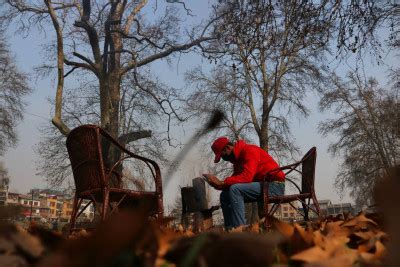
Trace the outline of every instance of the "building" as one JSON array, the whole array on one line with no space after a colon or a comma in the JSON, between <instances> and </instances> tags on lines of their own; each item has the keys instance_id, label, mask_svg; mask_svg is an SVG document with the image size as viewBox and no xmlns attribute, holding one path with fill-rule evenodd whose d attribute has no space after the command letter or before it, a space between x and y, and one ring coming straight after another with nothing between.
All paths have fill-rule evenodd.
<instances>
[{"instance_id":1,"label":"building","mask_svg":"<svg viewBox=\"0 0 400 267\"><path fill-rule=\"evenodd\" d=\"M83 219L92 220L94 217L95 209L93 204L90 204L82 213L79 218ZM89 203L89 200L83 200L82 203L81 208L80 206L79 212L81 212L85 206Z\"/></svg>"},{"instance_id":2,"label":"building","mask_svg":"<svg viewBox=\"0 0 400 267\"><path fill-rule=\"evenodd\" d=\"M318 201L319 205L322 218L323 217L330 217L345 216L346 214L350 214L354 215L354 209L351 203L340 203L334 204L329 200L320 200ZM313 212L311 212L310 217L310 218L314 218L318 216Z\"/></svg>"},{"instance_id":3,"label":"building","mask_svg":"<svg viewBox=\"0 0 400 267\"><path fill-rule=\"evenodd\" d=\"M18 193L16 193L8 192L7 201L6 200L6 205L19 205L19 198L20 194Z\"/></svg>"},{"instance_id":4,"label":"building","mask_svg":"<svg viewBox=\"0 0 400 267\"><path fill-rule=\"evenodd\" d=\"M47 207L50 209L49 214L49 219L57 219L58 215L57 210L58 205L57 207L58 200L57 202L57 196L53 195L48 195L46 199L47 199Z\"/></svg>"},{"instance_id":5,"label":"building","mask_svg":"<svg viewBox=\"0 0 400 267\"><path fill-rule=\"evenodd\" d=\"M20 194L19 197L19 203L22 208L22 215L27 216L40 216L40 200L32 195L26 195Z\"/></svg>"},{"instance_id":6,"label":"building","mask_svg":"<svg viewBox=\"0 0 400 267\"><path fill-rule=\"evenodd\" d=\"M274 215L277 218L281 220L288 221L292 222L301 220L304 218L298 210L299 204L296 200L296 202L292 202L291 205L288 203L282 203L278 208Z\"/></svg>"},{"instance_id":7,"label":"building","mask_svg":"<svg viewBox=\"0 0 400 267\"><path fill-rule=\"evenodd\" d=\"M8 183L6 180L2 187L0 178L0 205L15 205L21 207L21 213L22 217L34 217L46 219L48 221L57 221L55 220L69 221L72 213L74 199L70 195L60 191L47 189L42 190L38 189L33 189L27 194L23 194L8 192ZM84 210L80 216L81 220L92 220L94 217L95 209L93 203ZM83 200L80 211L84 208L89 201Z\"/></svg>"},{"instance_id":8,"label":"building","mask_svg":"<svg viewBox=\"0 0 400 267\"><path fill-rule=\"evenodd\" d=\"M328 207L327 211L327 215L330 216L334 216L334 217L347 214L353 214L354 212L354 210L351 204L352 203L341 203L337 204L333 204Z\"/></svg>"},{"instance_id":9,"label":"building","mask_svg":"<svg viewBox=\"0 0 400 267\"><path fill-rule=\"evenodd\" d=\"M62 206L61 214L61 218L64 220L69 220L72 213L73 205L73 199L71 198L64 198Z\"/></svg>"}]
</instances>

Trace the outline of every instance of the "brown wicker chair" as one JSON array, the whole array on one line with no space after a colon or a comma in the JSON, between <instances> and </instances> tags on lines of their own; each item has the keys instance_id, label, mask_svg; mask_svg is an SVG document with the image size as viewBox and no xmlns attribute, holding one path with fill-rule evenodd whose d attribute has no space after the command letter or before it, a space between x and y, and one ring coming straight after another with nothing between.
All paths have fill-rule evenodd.
<instances>
[{"instance_id":1,"label":"brown wicker chair","mask_svg":"<svg viewBox=\"0 0 400 267\"><path fill-rule=\"evenodd\" d=\"M150 215L157 215L159 218L163 216L163 206L162 183L160 169L156 162L141 156L135 154L129 151L115 140L105 131L99 127L94 125L82 125L72 130L67 137L66 145L71 163L76 189L70 223L70 232L74 230L76 220L91 203L97 206L101 203L100 218L102 222L104 219L119 207L136 205L144 201L149 207L150 211ZM150 169L155 182L155 191L150 192L146 191L136 191L121 188L121 176L119 172L122 162L129 158L137 159L145 163ZM105 142L114 146L121 152L120 160L115 163L110 169L106 168L103 160L102 145ZM82 200L88 200L88 202L81 210ZM113 207L109 204L112 202L117 203Z\"/></svg>"},{"instance_id":2,"label":"brown wicker chair","mask_svg":"<svg viewBox=\"0 0 400 267\"><path fill-rule=\"evenodd\" d=\"M303 216L305 221L309 221L309 211L310 209L315 212L319 217L320 213L320 210L318 202L316 198L314 184L315 179L316 151L316 147L313 147L306 153L300 161L271 171L267 175L264 182L264 204L265 226L269 229L269 222L268 218L272 216L277 210L280 204L289 202L292 207L297 209ZM290 182L298 189L299 193L295 194L279 196L268 196L268 184L269 176L280 170L284 171L286 175L294 171L301 175L301 188L292 180L286 176L286 181ZM302 211L293 206L290 202L299 201L302 205ZM271 210L267 205L272 204ZM313 205L309 202L313 200Z\"/></svg>"}]
</instances>

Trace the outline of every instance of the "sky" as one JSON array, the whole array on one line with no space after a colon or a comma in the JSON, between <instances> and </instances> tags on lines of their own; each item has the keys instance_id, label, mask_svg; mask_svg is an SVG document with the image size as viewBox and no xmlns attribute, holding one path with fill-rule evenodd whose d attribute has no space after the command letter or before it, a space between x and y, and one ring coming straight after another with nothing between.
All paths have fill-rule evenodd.
<instances>
[{"instance_id":1,"label":"sky","mask_svg":"<svg viewBox=\"0 0 400 267\"><path fill-rule=\"evenodd\" d=\"M45 35L34 32L25 37L14 33L14 29L9 29L8 38L10 49L14 55L18 66L23 71L31 75L30 84L34 92L25 99L27 106L24 119L19 124L17 128L19 141L16 147L8 149L4 156L0 158L5 164L11 178L10 190L22 193L26 192L33 188L43 188L47 186L43 177L37 175L35 162L39 160L33 149L40 139L39 126L44 123L49 123L54 112L48 103L47 98L54 98L56 85L55 76L37 80L33 78L33 68L42 62L40 47L46 39ZM291 121L292 133L300 150L304 153L313 146L317 147L318 154L316 172L316 190L318 199L329 199L334 202L352 202L347 193L337 192L333 186L334 180L339 167L340 158L333 158L327 151L329 143L335 140L335 136L322 137L317 130L318 125L321 121L334 115L319 112L317 107L318 95L310 94L307 100L311 115L305 119ZM165 190L165 201L170 204L176 196L180 186L190 185L191 177L206 172L212 163L199 158L199 154L195 147L189 154L182 163L178 173L182 178L170 182ZM181 88L185 87L183 76L186 71L201 63L201 58L191 55L183 55L179 61L175 60L171 66L161 62L152 64L152 69L157 76L166 83ZM210 1L193 1L186 1L187 7L191 9L194 17L188 18L188 22L193 21L197 22L206 17L210 7ZM387 73L387 67L375 64L373 60L367 55L364 61L365 69L367 76L375 76L384 82ZM343 75L357 63L353 57L346 62L332 62L332 66L339 74ZM391 53L382 58L389 65L394 66L398 60ZM193 132L188 129L180 134L183 141L188 139ZM149 7L145 12L153 13ZM217 201L215 191L213 201ZM159 2L160 11L163 4Z\"/></svg>"}]
</instances>

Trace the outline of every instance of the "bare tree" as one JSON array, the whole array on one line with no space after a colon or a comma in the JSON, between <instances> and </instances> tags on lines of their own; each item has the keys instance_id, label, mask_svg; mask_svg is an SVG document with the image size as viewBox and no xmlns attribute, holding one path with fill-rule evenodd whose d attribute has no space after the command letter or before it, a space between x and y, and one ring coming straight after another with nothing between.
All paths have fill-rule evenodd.
<instances>
[{"instance_id":1,"label":"bare tree","mask_svg":"<svg viewBox=\"0 0 400 267\"><path fill-rule=\"evenodd\" d=\"M0 156L4 153L7 147L15 145L17 141L16 125L22 120L25 104L23 101L23 97L27 95L31 91L27 83L27 76L18 69L4 39L4 30L0 27Z\"/></svg>"},{"instance_id":2,"label":"bare tree","mask_svg":"<svg viewBox=\"0 0 400 267\"><path fill-rule=\"evenodd\" d=\"M0 189L3 190L8 190L9 185L10 181L10 179L8 175L8 171L5 166L3 162L1 160L0 162Z\"/></svg>"},{"instance_id":3,"label":"bare tree","mask_svg":"<svg viewBox=\"0 0 400 267\"><path fill-rule=\"evenodd\" d=\"M384 1L380 0L376 1L372 0L358 0L349 2L343 1L335 1L335 8L331 15L334 22L335 20L336 42L338 55L342 54L346 57L348 52L359 53L359 57L367 49L376 53L379 58L382 51L382 40L377 33L380 29L385 29L389 31L388 45L396 47L399 43L399 32L400 6L397 0Z\"/></svg>"},{"instance_id":4,"label":"bare tree","mask_svg":"<svg viewBox=\"0 0 400 267\"><path fill-rule=\"evenodd\" d=\"M235 105L240 106L236 111L241 111L236 115L230 117L241 121L241 126L235 125L236 129L251 127L253 134L257 137L259 145L264 149L283 157L297 150L291 138L288 118L293 115L300 116L307 116L308 111L303 102L308 89L320 89L324 84L324 56L327 51L327 43L331 34L331 27L327 10L328 6L325 2L317 3L310 1L235 1L231 4L228 0L216 8L216 14L224 14L216 27L221 38L206 49L208 58L219 60L220 64L211 71L212 76L198 71L191 73L189 77L197 86L197 91L191 96L195 99L203 94L207 100L201 105L220 105L228 99L235 99ZM224 109L227 114L231 113L228 107ZM232 128L232 120L226 125Z\"/></svg>"},{"instance_id":5,"label":"bare tree","mask_svg":"<svg viewBox=\"0 0 400 267\"><path fill-rule=\"evenodd\" d=\"M388 172L390 168L399 164L400 156L400 117L398 111L400 107L398 90L383 90L374 79L365 80L358 73L350 73L346 81L332 74L333 88L325 93L320 102L321 111L332 109L337 116L320 124L320 130L323 135L334 134L338 135L338 140L330 145L329 149L333 155L341 155L343 160L336 178L336 186L341 190L349 188L352 197L356 200L356 204L361 205L372 199L372 190L380 177Z\"/></svg>"},{"instance_id":6,"label":"bare tree","mask_svg":"<svg viewBox=\"0 0 400 267\"><path fill-rule=\"evenodd\" d=\"M147 129L129 128L120 125L127 114L121 115L121 108L126 108L121 101L123 93L121 87L124 79L133 81L132 86L140 87L143 94L155 101L168 116L177 116L175 108L170 101L161 95L153 88L142 84L147 67L153 62L178 53L182 53L214 38L207 35L209 25L199 31L188 30L186 38L182 38L180 28L180 21L177 10L170 4L161 17L148 19L142 10L148 5L148 0L136 1L119 0L115 1L93 1L85 0L81 1L73 0L60 2L45 0L40 3L36 1L24 1L6 0L3 19L13 19L20 23L19 31L28 32L30 28L36 26L43 31L52 31L55 35L55 40L46 47L49 51L54 51L55 56L57 72L57 85L55 101L55 114L52 121L59 131L65 135L77 124L69 124L62 115L63 111L64 84L72 77L78 72L81 78L85 74L97 83L96 89L93 93L98 99L99 118L91 123L98 123L114 137L127 144L142 138L150 137L152 132ZM111 150L107 144L103 144L107 157L104 161L110 165L118 159L120 155ZM49 60L43 65L41 69L54 68Z\"/></svg>"},{"instance_id":7,"label":"bare tree","mask_svg":"<svg viewBox=\"0 0 400 267\"><path fill-rule=\"evenodd\" d=\"M188 112L192 116L197 118L211 113L216 109L224 111L223 123L216 129L219 130L212 134L217 135L222 132L231 137L232 140L245 139L250 137L252 131L251 122L251 118L246 115L247 108L239 101L239 96L244 98L246 91L244 90L245 86L241 80L237 78L234 71L230 71L222 64L213 69L209 76L199 67L187 72L185 76L188 85L192 85L194 88L193 93L189 96L186 108Z\"/></svg>"},{"instance_id":8,"label":"bare tree","mask_svg":"<svg viewBox=\"0 0 400 267\"><path fill-rule=\"evenodd\" d=\"M119 140L121 144L125 145L131 150L135 152L158 160L164 163L166 162L164 146L163 144L168 138L168 124L163 123L163 121L174 118L160 107L160 104L141 89L146 88L150 88L162 99L169 101L173 98L177 101L177 93L166 85L160 82L155 79L151 79L151 73L145 73L141 82L141 86L135 86L134 82L128 78L123 80L121 84L120 119L121 138ZM40 174L46 177L48 183L53 186L59 186L71 176L70 164L65 144L65 136L60 133L56 128L48 124L44 124L41 128L41 140L35 147L35 152L40 156L36 163ZM64 93L64 103L63 107L64 121L70 125L79 125L87 123L91 123L100 124L100 101L95 81L81 78L77 86L72 88L67 88ZM136 141L127 143L126 138L128 132L133 130L136 135ZM147 131L143 129L145 127L152 129L163 129L165 130ZM151 137L141 138L140 134L151 135ZM53 104L54 100L48 100ZM132 136L129 139L134 140Z\"/></svg>"}]
</instances>

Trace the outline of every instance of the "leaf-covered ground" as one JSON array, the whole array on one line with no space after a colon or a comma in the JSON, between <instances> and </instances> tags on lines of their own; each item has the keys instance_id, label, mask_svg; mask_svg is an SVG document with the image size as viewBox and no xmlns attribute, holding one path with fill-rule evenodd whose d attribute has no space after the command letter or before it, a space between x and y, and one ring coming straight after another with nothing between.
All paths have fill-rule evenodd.
<instances>
[{"instance_id":1,"label":"leaf-covered ground","mask_svg":"<svg viewBox=\"0 0 400 267\"><path fill-rule=\"evenodd\" d=\"M32 225L27 231L7 220L13 211L4 206L0 212L0 266L147 266L273 266L277 267L288 266L340 267L344 266L400 266L400 214L397 209L400 202L400 179L398 169L394 176L380 183L376 190L377 214L361 214L343 219L327 218L301 225L282 222L277 220L273 221L273 229L266 232L261 223L245 228L240 228L228 233L217 227L207 232L194 234L181 228L174 229L167 226L169 220L159 221L150 220L146 218L144 209L119 212L91 233L82 230L73 234L67 238L62 237L61 233L51 231Z\"/></svg>"},{"instance_id":2,"label":"leaf-covered ground","mask_svg":"<svg viewBox=\"0 0 400 267\"><path fill-rule=\"evenodd\" d=\"M305 225L291 224L280 221L274 221L272 230L267 232L258 224L245 228L240 228L228 233L219 228L215 228L207 232L196 234L190 231L184 231L181 227L173 229L145 219L141 211L120 212L92 233L84 231L76 232L67 239L62 237L60 233L54 232L32 225L28 231L14 225L5 223L1 226L0 249L0 266L196 266L385 266L389 236L381 229L377 215L367 215L363 214L343 220L327 219L309 223Z\"/></svg>"}]
</instances>

